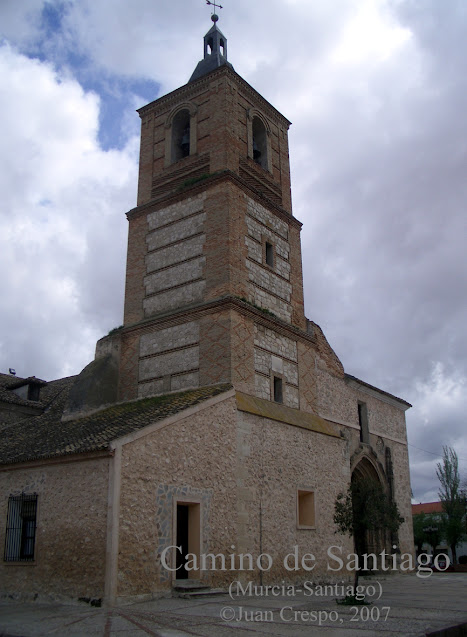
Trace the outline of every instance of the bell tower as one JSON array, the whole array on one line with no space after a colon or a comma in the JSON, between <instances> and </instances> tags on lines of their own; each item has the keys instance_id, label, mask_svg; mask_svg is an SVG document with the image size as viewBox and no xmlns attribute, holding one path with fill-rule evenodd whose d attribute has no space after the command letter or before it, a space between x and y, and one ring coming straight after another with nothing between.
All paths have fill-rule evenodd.
<instances>
[{"instance_id":1,"label":"bell tower","mask_svg":"<svg viewBox=\"0 0 467 637\"><path fill-rule=\"evenodd\" d=\"M227 60L227 40L219 29L214 14L213 25L204 38L204 55L187 84L141 108L141 142L137 207L130 211L124 322L121 332L119 398L123 400L226 382L247 394L284 403L290 407L312 409L311 401L300 391L299 372L300 343L309 349L315 339L308 331L304 313L300 237L301 224L292 216L288 146L289 121L241 77Z\"/></svg>"}]
</instances>

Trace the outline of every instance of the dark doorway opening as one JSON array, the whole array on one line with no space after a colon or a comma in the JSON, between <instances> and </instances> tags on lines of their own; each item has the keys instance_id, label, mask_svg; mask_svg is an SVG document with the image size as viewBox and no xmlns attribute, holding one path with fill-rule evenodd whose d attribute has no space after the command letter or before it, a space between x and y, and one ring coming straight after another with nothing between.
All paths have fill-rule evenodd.
<instances>
[{"instance_id":1,"label":"dark doorway opening","mask_svg":"<svg viewBox=\"0 0 467 637\"><path fill-rule=\"evenodd\" d=\"M199 577L199 567L201 536L201 508L199 503L182 503L177 503L176 516L176 546L181 547L181 551L177 550L176 555L176 579L195 579Z\"/></svg>"},{"instance_id":2,"label":"dark doorway opening","mask_svg":"<svg viewBox=\"0 0 467 637\"><path fill-rule=\"evenodd\" d=\"M181 553L178 549L176 555L177 579L188 579L189 572L186 569L186 556L189 552L188 548L189 542L189 505L177 504L177 538L176 543L177 547L181 547Z\"/></svg>"}]
</instances>

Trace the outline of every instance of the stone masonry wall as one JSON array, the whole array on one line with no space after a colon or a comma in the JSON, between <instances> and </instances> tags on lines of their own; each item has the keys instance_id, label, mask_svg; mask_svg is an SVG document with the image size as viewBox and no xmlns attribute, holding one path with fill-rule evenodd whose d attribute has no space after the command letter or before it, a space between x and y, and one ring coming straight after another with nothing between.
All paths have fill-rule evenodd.
<instances>
[{"instance_id":1,"label":"stone masonry wall","mask_svg":"<svg viewBox=\"0 0 467 637\"><path fill-rule=\"evenodd\" d=\"M376 392L356 389L343 379L318 369L316 373L319 400L318 405L318 412L321 417L328 419L341 425L341 430L347 442L347 453L352 470L363 457L368 457L386 481L388 477L386 473L386 449L390 449L394 476L394 497L400 512L405 521L399 529L399 539L402 552L413 552L413 543L411 505L411 492L405 416L404 410L396 406L382 394L380 399ZM358 402L367 404L370 445L365 445L360 442L360 431L358 415Z\"/></svg>"},{"instance_id":2,"label":"stone masonry wall","mask_svg":"<svg viewBox=\"0 0 467 637\"><path fill-rule=\"evenodd\" d=\"M377 391L368 393L363 389L358 391L343 379L339 378L320 369L316 369L316 376L318 384L319 406L319 412L323 417L345 423L351 423L358 428L358 402L367 403L370 431L383 437L393 438L406 444L406 433L405 414L404 410L395 406L386 400L383 393L379 399Z\"/></svg>"},{"instance_id":3,"label":"stone masonry wall","mask_svg":"<svg viewBox=\"0 0 467 637\"><path fill-rule=\"evenodd\" d=\"M342 440L250 414L239 412L238 417L237 452L238 474L238 512L239 526L238 551L259 555L260 549L273 557L273 567L263 574L263 585L285 581L295 583L311 580L316 583L326 581L341 581L347 577L347 572L332 573L327 570L327 549L332 545L342 546L345 555L352 551L352 545L348 538L334 533L335 527L333 521L334 503L338 493L346 489L350 476L349 467L344 454L344 445ZM315 528L299 528L297 514L298 489L313 491L315 499ZM292 551L297 544L300 557L311 552L316 558L316 566L312 573L302 570L288 572L283 565L284 557ZM247 573L247 580L258 580L257 570L254 575Z\"/></svg>"},{"instance_id":4,"label":"stone masonry wall","mask_svg":"<svg viewBox=\"0 0 467 637\"><path fill-rule=\"evenodd\" d=\"M317 414L318 407L318 403L316 371L316 357L315 350L311 343L300 341L297 344L297 350L300 385L300 410Z\"/></svg>"},{"instance_id":5,"label":"stone masonry wall","mask_svg":"<svg viewBox=\"0 0 467 637\"><path fill-rule=\"evenodd\" d=\"M124 446L122 452L122 479L121 483L118 597L128 597L151 594L171 587L172 574L161 568L161 551L174 543L174 509L176 500L200 502L201 506L201 544L204 552L228 552L236 537L236 453L235 398L230 398ZM204 582L213 583L212 573L207 572L202 575ZM230 579L224 576L224 584Z\"/></svg>"},{"instance_id":6,"label":"stone masonry wall","mask_svg":"<svg viewBox=\"0 0 467 637\"><path fill-rule=\"evenodd\" d=\"M164 311L172 310L184 305L202 300L205 288L204 269L206 259L203 255L203 247L205 240L205 232L204 228L206 216L203 210L206 193L196 196L150 213L147 217L148 224L146 265L144 311L146 317Z\"/></svg>"},{"instance_id":7,"label":"stone masonry wall","mask_svg":"<svg viewBox=\"0 0 467 637\"><path fill-rule=\"evenodd\" d=\"M176 543L175 518L177 501L198 503L201 507L201 552L227 555L250 551L255 561L261 551L271 554L275 565L263 577L264 584L285 580L295 582L312 579L307 571L287 572L281 565L284 558L298 544L300 554L311 552L317 557L317 566L312 576L314 581L342 581L346 573L329 573L326 569L326 549L332 545L343 545L346 554L351 551L350 540L334 535L333 504L338 492L344 489L350 478L349 467L344 454L345 441L238 411L233 396L124 446L122 452L122 469L117 598L129 598L168 590L175 575L162 568L161 559L162 550ZM302 529L297 526L297 489L313 490L315 494L316 528ZM259 583L259 572L256 566L252 572L209 570L195 575L212 586L227 586L234 580L241 579ZM168 562L173 566L172 553L168 553Z\"/></svg>"},{"instance_id":8,"label":"stone masonry wall","mask_svg":"<svg viewBox=\"0 0 467 637\"><path fill-rule=\"evenodd\" d=\"M255 392L258 397L271 400L271 379L274 372L283 378L285 389L283 398L284 404L290 407L299 408L299 388L297 348L296 342L261 325L255 324L254 349L255 383Z\"/></svg>"},{"instance_id":9,"label":"stone masonry wall","mask_svg":"<svg viewBox=\"0 0 467 637\"><path fill-rule=\"evenodd\" d=\"M248 273L249 284L248 291L248 300L256 305L272 312L281 319L290 323L292 318L292 308L291 304L292 288L290 281L290 270L289 257L290 247L288 243L288 225L277 216L250 198L247 198L246 226L248 234L245 238L245 243L248 249L247 257L245 263ZM274 246L274 263L272 267L265 263L263 242L267 240Z\"/></svg>"},{"instance_id":10,"label":"stone masonry wall","mask_svg":"<svg viewBox=\"0 0 467 637\"><path fill-rule=\"evenodd\" d=\"M0 472L0 547L4 548L8 500L10 495L38 493L38 499L35 561L31 563L8 562L0 561L0 593L20 593L26 596L78 597L103 598L104 592L109 459L97 459L78 462L71 462Z\"/></svg>"},{"instance_id":11,"label":"stone masonry wall","mask_svg":"<svg viewBox=\"0 0 467 637\"><path fill-rule=\"evenodd\" d=\"M272 556L274 567L263 574L263 584L285 581L300 582L307 578L316 581L341 581L346 579L347 572L330 572L327 567L328 563L335 565L327 556L327 549L332 546L342 547L342 557L353 552L353 543L348 537L336 534L333 519L335 501L338 493L346 491L351 478L352 458L355 431L345 430L342 438L333 438L249 414L239 413L238 445L237 454L239 469L239 490L238 505L240 534L237 548L243 552L259 553L259 536L251 533L251 529L261 528L261 549ZM407 447L389 440L382 440L372 436L371 446L377 456L374 462L381 464L387 448L391 449L394 477L394 497L404 521L398 533L398 545L402 553L413 553L413 543ZM315 492L315 528L297 528L297 493L298 489ZM299 547L298 554L311 553L316 557L316 566L312 574L301 571L290 573L282 566L284 555L292 550L295 545ZM368 457L368 448L361 451Z\"/></svg>"},{"instance_id":12,"label":"stone masonry wall","mask_svg":"<svg viewBox=\"0 0 467 637\"><path fill-rule=\"evenodd\" d=\"M412 520L410 477L408 447L404 445L385 441L385 443L391 450L394 478L394 498L398 505L399 511L405 521L401 526L398 533L399 546L403 552L410 552L414 553L414 542Z\"/></svg>"},{"instance_id":13,"label":"stone masonry wall","mask_svg":"<svg viewBox=\"0 0 467 637\"><path fill-rule=\"evenodd\" d=\"M199 345L200 333L199 322L195 321L189 322L143 334L140 339L139 386L139 396L145 396L199 386Z\"/></svg>"}]
</instances>

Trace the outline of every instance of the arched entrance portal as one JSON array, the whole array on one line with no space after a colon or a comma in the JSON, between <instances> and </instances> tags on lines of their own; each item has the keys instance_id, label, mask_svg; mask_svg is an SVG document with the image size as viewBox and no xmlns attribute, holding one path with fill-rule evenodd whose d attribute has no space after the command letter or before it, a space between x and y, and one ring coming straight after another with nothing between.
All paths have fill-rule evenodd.
<instances>
[{"instance_id":1,"label":"arched entrance portal","mask_svg":"<svg viewBox=\"0 0 467 637\"><path fill-rule=\"evenodd\" d=\"M385 493L387 491L387 487L375 466L367 457L363 457L354 468L351 479L354 496L358 498L358 505L362 514L366 514L366 503L364 494L372 491L371 488L372 483ZM355 541L355 550L359 556L370 553L378 555L383 549L387 548L389 541L388 533L383 530L367 530L366 532L357 534L354 539Z\"/></svg>"}]
</instances>

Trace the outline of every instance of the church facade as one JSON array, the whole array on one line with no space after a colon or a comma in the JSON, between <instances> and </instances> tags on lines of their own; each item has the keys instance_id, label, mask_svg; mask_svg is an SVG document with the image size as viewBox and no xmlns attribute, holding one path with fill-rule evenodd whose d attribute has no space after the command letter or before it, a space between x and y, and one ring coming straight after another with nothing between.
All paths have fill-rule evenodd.
<instances>
[{"instance_id":1,"label":"church facade","mask_svg":"<svg viewBox=\"0 0 467 637\"><path fill-rule=\"evenodd\" d=\"M314 581L343 581L349 572L329 569L328 548L338 546L344 557L354 549L349 538L336 534L333 518L336 495L346 491L352 479L374 478L398 505L403 521L396 542L401 553L413 553L409 470L405 418L409 403L347 374L318 325L305 317L299 222L292 214L288 140L289 121L237 74L227 59L227 41L214 22L204 41L204 56L187 84L140 109L141 143L137 207L128 213L129 226L124 325L97 343L95 360L76 377L51 382L1 377L0 401L21 404L22 420L5 416L0 447L0 544L6 548L0 567L1 593L58 594L112 602L169 593L180 579L191 579L224 589L234 580L267 584L310 580L310 572L300 564L289 569L283 560L292 553L315 555ZM198 568L205 555L217 556L204 566ZM39 386L33 402L26 389ZM241 563L241 555L251 556L251 562Z\"/></svg>"}]
</instances>

